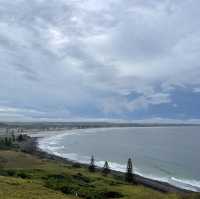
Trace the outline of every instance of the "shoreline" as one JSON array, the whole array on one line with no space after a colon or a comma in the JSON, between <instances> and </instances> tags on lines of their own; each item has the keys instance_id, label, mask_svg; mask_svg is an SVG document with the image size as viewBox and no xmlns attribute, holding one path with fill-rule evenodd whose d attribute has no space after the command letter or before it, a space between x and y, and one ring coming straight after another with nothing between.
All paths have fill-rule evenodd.
<instances>
[{"instance_id":1,"label":"shoreline","mask_svg":"<svg viewBox=\"0 0 200 199\"><path fill-rule=\"evenodd\" d=\"M68 164L73 166L73 165L77 164L83 167L87 168L88 164L81 163L65 158L52 154L49 153L39 148L38 144L38 140L43 138L46 136L36 136L32 137L30 134L28 139L20 145L20 147L24 152L29 153L43 159L51 160L60 163ZM164 182L147 178L144 177L137 174L134 174L134 180L136 184L145 186L146 187L162 192L167 193L195 193L195 191L193 191L177 187L166 182ZM111 170L111 174L114 176L119 178L123 180L124 178L124 173L119 171ZM101 171L101 168L97 167L97 171Z\"/></svg>"}]
</instances>

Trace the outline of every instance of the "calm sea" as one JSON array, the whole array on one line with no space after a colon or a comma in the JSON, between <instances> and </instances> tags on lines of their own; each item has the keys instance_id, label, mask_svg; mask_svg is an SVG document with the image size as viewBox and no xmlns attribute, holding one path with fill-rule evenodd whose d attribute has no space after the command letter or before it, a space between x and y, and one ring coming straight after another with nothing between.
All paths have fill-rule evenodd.
<instances>
[{"instance_id":1,"label":"calm sea","mask_svg":"<svg viewBox=\"0 0 200 199\"><path fill-rule=\"evenodd\" d=\"M63 134L49 138L41 139L39 143L40 148L54 154L84 163L89 163L91 155L95 156L97 166L103 166L105 160L109 161L111 168L120 171L125 171L128 158L132 158L134 166L134 172L143 176L154 179L167 182L176 186L196 191L200 191L200 127L136 127L132 128L113 128L89 129L65 131Z\"/></svg>"}]
</instances>

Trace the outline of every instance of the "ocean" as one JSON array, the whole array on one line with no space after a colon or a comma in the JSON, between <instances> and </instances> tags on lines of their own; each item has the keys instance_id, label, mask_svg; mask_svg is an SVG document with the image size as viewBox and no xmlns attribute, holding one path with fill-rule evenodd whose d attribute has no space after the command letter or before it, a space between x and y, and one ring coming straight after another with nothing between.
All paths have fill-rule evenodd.
<instances>
[{"instance_id":1,"label":"ocean","mask_svg":"<svg viewBox=\"0 0 200 199\"><path fill-rule=\"evenodd\" d=\"M53 154L83 163L89 163L92 155L94 155L97 166L103 166L106 159L112 169L125 172L128 158L132 158L134 168L134 172L142 176L169 183L175 186L195 191L200 191L200 127L196 126L184 126L182 127L142 127L120 128L109 128L85 129L67 130L56 136L40 139L39 146L41 149Z\"/></svg>"}]
</instances>

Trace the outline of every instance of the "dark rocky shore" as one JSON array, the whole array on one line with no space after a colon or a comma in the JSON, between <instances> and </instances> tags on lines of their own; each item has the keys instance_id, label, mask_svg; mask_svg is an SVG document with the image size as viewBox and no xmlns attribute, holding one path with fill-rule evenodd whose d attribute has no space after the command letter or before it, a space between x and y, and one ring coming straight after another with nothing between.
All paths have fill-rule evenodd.
<instances>
[{"instance_id":1,"label":"dark rocky shore","mask_svg":"<svg viewBox=\"0 0 200 199\"><path fill-rule=\"evenodd\" d=\"M20 144L20 147L24 152L29 153L43 159L46 159L55 161L59 163L63 163L70 164L75 166L79 165L83 167L88 167L88 165L75 162L68 159L64 158L51 154L48 153L38 148L38 141L39 137L31 138L33 137L28 137L28 139ZM176 187L167 183L154 180L146 178L143 177L138 175L134 175L134 179L135 183L139 185L143 185L147 187L151 188L158 191L169 193L190 193L193 191L190 191ZM117 171L112 170L113 177L114 176L118 178L124 178L124 173ZM100 168L97 168L97 170L100 170Z\"/></svg>"}]
</instances>

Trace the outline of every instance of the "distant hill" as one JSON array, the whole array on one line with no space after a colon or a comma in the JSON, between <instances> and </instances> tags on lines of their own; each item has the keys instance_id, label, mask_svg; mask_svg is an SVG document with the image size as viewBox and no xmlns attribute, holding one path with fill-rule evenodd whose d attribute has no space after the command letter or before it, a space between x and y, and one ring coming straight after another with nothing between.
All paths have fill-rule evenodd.
<instances>
[{"instance_id":1,"label":"distant hill","mask_svg":"<svg viewBox=\"0 0 200 199\"><path fill-rule=\"evenodd\" d=\"M6 123L0 122L0 127L17 128L34 129L49 130L47 129L65 128L69 129L78 128L82 129L85 128L89 128L116 127L158 127L177 126L199 126L200 124L184 124L186 123L180 124L170 124L160 123L122 123L102 122L4 122Z\"/></svg>"}]
</instances>

